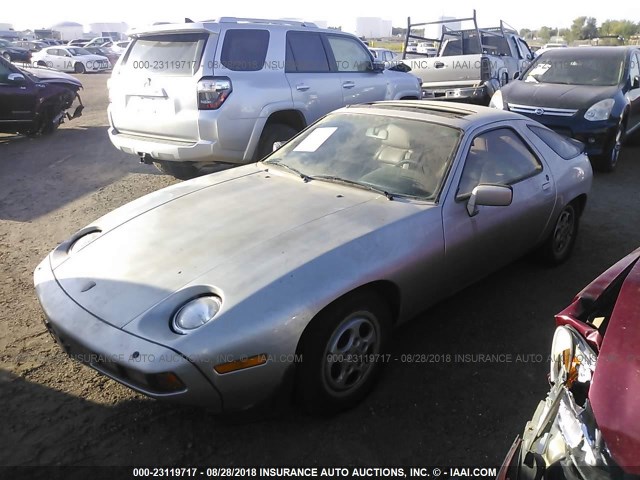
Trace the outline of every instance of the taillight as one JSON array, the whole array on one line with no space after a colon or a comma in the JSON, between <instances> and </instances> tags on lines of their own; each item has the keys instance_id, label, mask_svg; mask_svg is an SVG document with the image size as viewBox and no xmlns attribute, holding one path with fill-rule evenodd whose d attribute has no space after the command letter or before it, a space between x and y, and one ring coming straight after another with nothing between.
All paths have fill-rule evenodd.
<instances>
[{"instance_id":1,"label":"taillight","mask_svg":"<svg viewBox=\"0 0 640 480\"><path fill-rule=\"evenodd\" d=\"M198 105L198 110L214 110L219 108L229 96L232 91L232 84L230 79L226 77L213 77L209 78L203 78L197 83Z\"/></svg>"},{"instance_id":2,"label":"taillight","mask_svg":"<svg viewBox=\"0 0 640 480\"><path fill-rule=\"evenodd\" d=\"M486 81L490 79L491 77L491 66L490 61L488 57L481 57L481 79L482 81Z\"/></svg>"}]
</instances>

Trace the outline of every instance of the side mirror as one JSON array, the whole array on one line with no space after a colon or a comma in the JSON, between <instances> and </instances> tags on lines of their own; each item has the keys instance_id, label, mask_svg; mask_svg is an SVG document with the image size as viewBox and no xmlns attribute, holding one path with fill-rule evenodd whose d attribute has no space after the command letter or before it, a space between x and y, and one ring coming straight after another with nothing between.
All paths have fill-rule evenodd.
<instances>
[{"instance_id":1,"label":"side mirror","mask_svg":"<svg viewBox=\"0 0 640 480\"><path fill-rule=\"evenodd\" d=\"M514 80L515 80L519 78L520 76L520 72L515 72L514 77L513 76Z\"/></svg>"},{"instance_id":2,"label":"side mirror","mask_svg":"<svg viewBox=\"0 0 640 480\"><path fill-rule=\"evenodd\" d=\"M17 73L12 73L7 76L8 81L16 83L24 83L26 80L24 76L24 75Z\"/></svg>"},{"instance_id":3,"label":"side mirror","mask_svg":"<svg viewBox=\"0 0 640 480\"><path fill-rule=\"evenodd\" d=\"M277 141L273 143L272 148L272 152L274 152L281 148L286 142L284 141Z\"/></svg>"},{"instance_id":4,"label":"side mirror","mask_svg":"<svg viewBox=\"0 0 640 480\"><path fill-rule=\"evenodd\" d=\"M467 204L467 211L470 217L474 216L478 213L477 206L483 205L488 206L507 206L511 204L513 196L512 187L505 185L496 185L480 184L473 189Z\"/></svg>"},{"instance_id":5,"label":"side mirror","mask_svg":"<svg viewBox=\"0 0 640 480\"><path fill-rule=\"evenodd\" d=\"M631 87L635 89L636 88L640 88L640 76L636 75L632 80L632 84Z\"/></svg>"}]
</instances>

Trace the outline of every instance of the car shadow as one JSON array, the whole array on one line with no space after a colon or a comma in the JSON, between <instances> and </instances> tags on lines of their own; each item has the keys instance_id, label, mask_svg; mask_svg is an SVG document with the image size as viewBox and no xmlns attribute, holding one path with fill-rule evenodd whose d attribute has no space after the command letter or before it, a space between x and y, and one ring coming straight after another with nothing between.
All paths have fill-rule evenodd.
<instances>
[{"instance_id":1,"label":"car shadow","mask_svg":"<svg viewBox=\"0 0 640 480\"><path fill-rule=\"evenodd\" d=\"M23 136L0 136L0 219L27 222L53 211L87 194L95 191L131 174L160 174L155 169L138 163L135 158L116 149L109 140L106 127L77 127L73 128L61 128L53 134L31 138Z\"/></svg>"}]
</instances>

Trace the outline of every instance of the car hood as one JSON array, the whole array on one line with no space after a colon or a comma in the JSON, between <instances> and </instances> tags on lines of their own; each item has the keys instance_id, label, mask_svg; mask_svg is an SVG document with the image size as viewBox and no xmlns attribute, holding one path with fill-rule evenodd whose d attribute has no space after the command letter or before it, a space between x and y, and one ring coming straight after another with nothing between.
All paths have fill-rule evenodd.
<instances>
[{"instance_id":1,"label":"car hood","mask_svg":"<svg viewBox=\"0 0 640 480\"><path fill-rule=\"evenodd\" d=\"M515 104L539 107L547 107L573 109L587 109L598 101L607 98L612 98L618 90L618 86L589 86L542 83L536 83L521 81L515 81L502 88L502 92L504 101Z\"/></svg>"},{"instance_id":2,"label":"car hood","mask_svg":"<svg viewBox=\"0 0 640 480\"><path fill-rule=\"evenodd\" d=\"M245 298L254 291L276 283L278 278L326 253L397 220L411 210L411 204L388 200L369 191L318 181L304 182L295 176L272 169L268 172L254 164L189 181L144 197L98 220L94 225L103 231L102 236L73 255L65 255L70 243L62 244L51 256L56 279L69 296L84 308L114 326L122 328L133 319L194 280L222 289L241 290ZM240 293L224 292L229 298Z\"/></svg>"},{"instance_id":3,"label":"car hood","mask_svg":"<svg viewBox=\"0 0 640 480\"><path fill-rule=\"evenodd\" d=\"M630 473L640 475L639 453L640 449L640 305L638 298L640 291L640 262L636 262L634 267L627 276L620 291L605 334L602 343L592 384L590 388L589 395L596 421L615 460Z\"/></svg>"},{"instance_id":4,"label":"car hood","mask_svg":"<svg viewBox=\"0 0 640 480\"><path fill-rule=\"evenodd\" d=\"M66 73L43 67L20 67L20 69L36 77L41 83L67 83L82 88L82 83L74 77Z\"/></svg>"}]
</instances>

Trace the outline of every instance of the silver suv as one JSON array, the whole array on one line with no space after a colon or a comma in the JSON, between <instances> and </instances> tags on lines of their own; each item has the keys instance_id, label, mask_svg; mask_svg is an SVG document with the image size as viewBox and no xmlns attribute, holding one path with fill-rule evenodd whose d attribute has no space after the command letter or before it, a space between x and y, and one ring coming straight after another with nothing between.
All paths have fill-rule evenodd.
<instances>
[{"instance_id":1,"label":"silver suv","mask_svg":"<svg viewBox=\"0 0 640 480\"><path fill-rule=\"evenodd\" d=\"M405 72L384 70L384 63L375 62L366 46L355 36L337 31L321 29L310 23L225 17L209 22L158 25L130 34L133 40L114 68L109 84L109 135L113 144L123 152L138 155L144 163L153 163L162 171L180 178L187 178L196 174L198 166L208 163L242 164L258 160L271 152L274 142L287 140L323 115L344 105L390 99L420 99L420 86L417 78Z\"/></svg>"}]
</instances>

